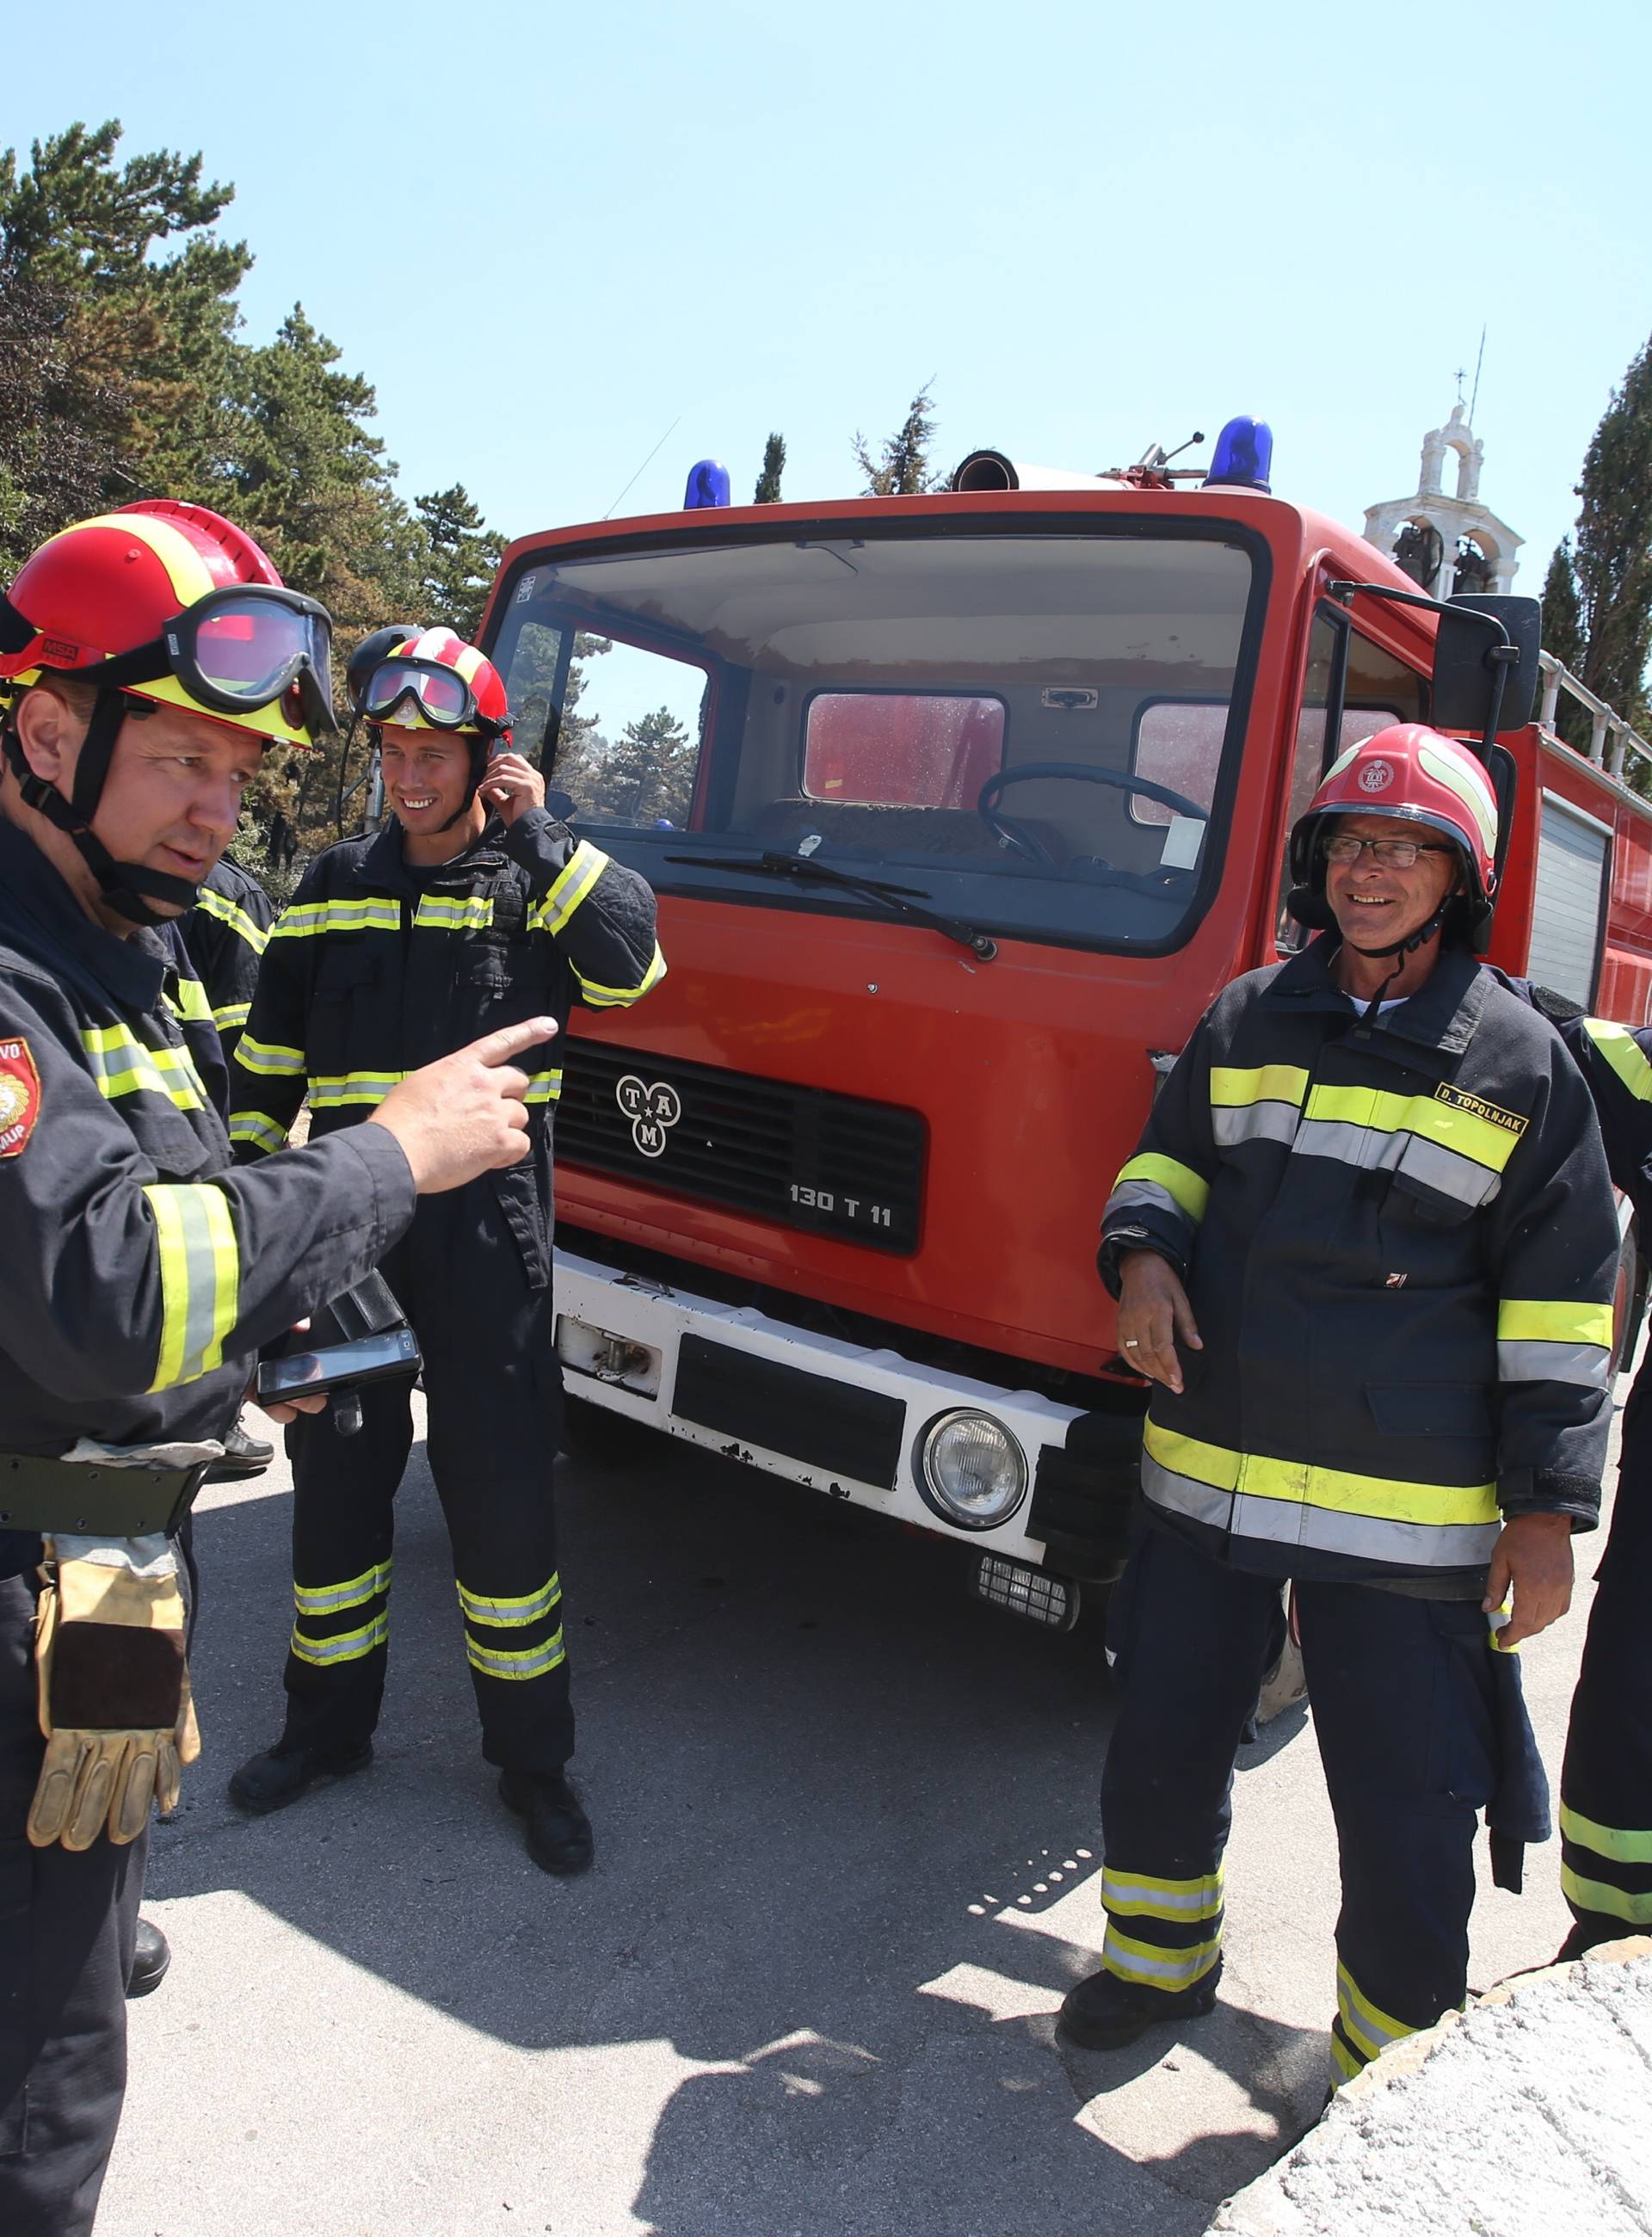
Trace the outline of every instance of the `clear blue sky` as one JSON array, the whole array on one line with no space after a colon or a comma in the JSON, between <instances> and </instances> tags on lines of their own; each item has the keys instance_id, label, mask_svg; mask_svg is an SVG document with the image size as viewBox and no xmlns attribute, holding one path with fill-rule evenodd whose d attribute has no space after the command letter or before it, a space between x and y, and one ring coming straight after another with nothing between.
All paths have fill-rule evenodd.
<instances>
[{"instance_id":1,"label":"clear blue sky","mask_svg":"<svg viewBox=\"0 0 1652 2237\"><path fill-rule=\"evenodd\" d=\"M695 457L719 453L747 497L770 427L785 432L789 498L850 494L854 430L881 438L931 375L945 463L984 443L1037 461L1097 468L1252 410L1273 420L1278 490L1358 524L1366 504L1413 490L1421 433L1444 418L1489 326L1477 425L1489 453L1482 496L1527 538L1519 588L1533 590L1576 507L1570 487L1609 392L1652 327L1647 148L1652 13L1641 0L1507 0L1491 6L1164 0L1153 6L835 0L829 6L611 0L602 9L487 0L144 10L91 0L63 19L70 43L0 79L0 145L118 115L127 150L195 148L237 193L228 224L257 254L242 296L249 339L266 340L295 299L378 388L379 424L407 495L461 479L506 533L601 516L674 417L680 422L619 510L673 507Z\"/></svg>"}]
</instances>

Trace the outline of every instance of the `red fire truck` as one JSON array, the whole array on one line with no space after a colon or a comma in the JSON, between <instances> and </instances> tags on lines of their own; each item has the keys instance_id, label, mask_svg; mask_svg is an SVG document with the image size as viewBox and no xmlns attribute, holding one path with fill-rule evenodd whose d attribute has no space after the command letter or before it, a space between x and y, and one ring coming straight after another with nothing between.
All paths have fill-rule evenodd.
<instances>
[{"instance_id":1,"label":"red fire truck","mask_svg":"<svg viewBox=\"0 0 1652 2237\"><path fill-rule=\"evenodd\" d=\"M1232 422L1199 483L1158 463L1096 477L1018 468L998 452L975 453L944 494L732 509L723 504L522 538L506 552L482 634L508 683L519 748L542 757L559 812L656 888L669 977L638 1011L580 1015L565 1047L558 1117L558 1347L575 1398L971 1546L982 1596L1054 1624L1072 1620L1079 1581L1118 1574L1146 1390L1123 1367L1094 1257L1100 1210L1167 1066L1219 988L1302 937L1282 908L1285 836L1340 746L1398 719L1480 730L1464 691L1464 630L1357 534L1269 492L1253 422ZM1482 693L1491 641L1515 635L1501 738L1514 783L1492 960L1634 1025L1652 1017L1652 815L1620 779L1624 751L1645 749L1597 707L1595 761L1529 719L1536 662L1533 602L1478 600L1522 626L1466 634ZM1622 1299L1639 1298L1633 1241L1626 1231Z\"/></svg>"}]
</instances>

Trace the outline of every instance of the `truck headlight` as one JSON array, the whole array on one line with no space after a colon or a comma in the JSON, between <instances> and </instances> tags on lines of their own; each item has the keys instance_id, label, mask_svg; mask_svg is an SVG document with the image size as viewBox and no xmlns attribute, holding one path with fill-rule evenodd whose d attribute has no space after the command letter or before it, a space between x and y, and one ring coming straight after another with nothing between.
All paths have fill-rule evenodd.
<instances>
[{"instance_id":1,"label":"truck headlight","mask_svg":"<svg viewBox=\"0 0 1652 2237\"><path fill-rule=\"evenodd\" d=\"M967 1530L995 1528L1013 1515L1024 1499L1028 1487L1028 1464L1020 1443L991 1415L961 1408L935 1417L920 1435L917 1457L918 1488L927 1504L947 1522Z\"/></svg>"}]
</instances>

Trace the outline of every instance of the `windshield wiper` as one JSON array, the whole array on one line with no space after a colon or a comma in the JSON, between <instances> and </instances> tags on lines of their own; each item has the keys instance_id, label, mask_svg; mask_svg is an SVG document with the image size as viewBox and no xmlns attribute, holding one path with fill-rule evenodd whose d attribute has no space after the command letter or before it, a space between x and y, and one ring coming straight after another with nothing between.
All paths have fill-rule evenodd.
<instances>
[{"instance_id":1,"label":"windshield wiper","mask_svg":"<svg viewBox=\"0 0 1652 2237\"><path fill-rule=\"evenodd\" d=\"M983 931L905 898L913 889L847 872L809 857L767 850L756 856L730 855L715 856L669 855L665 860L691 867L737 869L759 874L829 884L864 895L891 912L936 931L969 950L981 960L991 960L998 952L996 942Z\"/></svg>"}]
</instances>

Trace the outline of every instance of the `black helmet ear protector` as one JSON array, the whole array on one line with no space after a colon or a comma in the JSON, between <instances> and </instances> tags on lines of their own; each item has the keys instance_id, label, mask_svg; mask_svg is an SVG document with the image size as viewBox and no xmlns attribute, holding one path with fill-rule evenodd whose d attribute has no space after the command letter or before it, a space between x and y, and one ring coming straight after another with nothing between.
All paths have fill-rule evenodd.
<instances>
[{"instance_id":1,"label":"black helmet ear protector","mask_svg":"<svg viewBox=\"0 0 1652 2237\"><path fill-rule=\"evenodd\" d=\"M100 685L78 756L69 799L30 768L17 730L16 712L19 694L14 690L7 697L0 735L6 760L17 777L24 802L70 839L90 870L109 907L134 924L154 927L166 921L149 904L152 899L187 909L197 901L200 889L190 881L139 865L117 863L90 828L105 784L117 738L126 716L148 715L152 703ZM0 652L21 652L36 633L24 617L10 610L0 615ZM41 681L61 671L47 670Z\"/></svg>"},{"instance_id":2,"label":"black helmet ear protector","mask_svg":"<svg viewBox=\"0 0 1652 2237\"><path fill-rule=\"evenodd\" d=\"M351 737L361 714L367 685L373 670L403 647L426 633L421 628L393 624L370 634L353 653L347 670L347 686L352 709ZM495 740L484 732L469 733L470 769L468 782L459 806L437 829L444 833L466 817L482 782ZM373 724L378 738L381 738L383 724Z\"/></svg>"}]
</instances>

